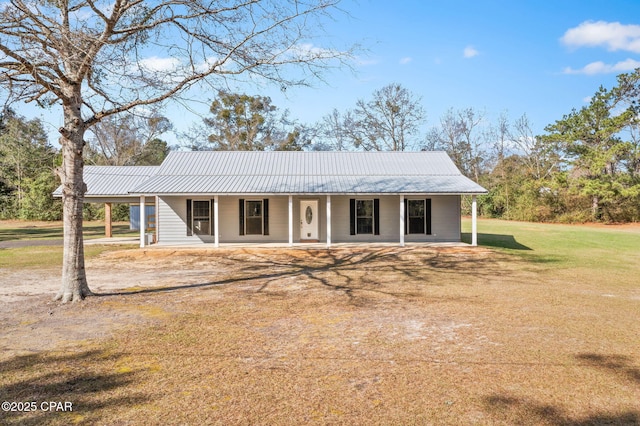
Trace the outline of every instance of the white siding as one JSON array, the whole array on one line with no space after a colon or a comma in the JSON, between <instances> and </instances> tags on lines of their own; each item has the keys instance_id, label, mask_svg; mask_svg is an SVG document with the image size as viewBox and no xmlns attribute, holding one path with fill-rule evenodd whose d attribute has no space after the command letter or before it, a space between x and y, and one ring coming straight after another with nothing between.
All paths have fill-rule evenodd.
<instances>
[{"instance_id":1,"label":"white siding","mask_svg":"<svg viewBox=\"0 0 640 426\"><path fill-rule=\"evenodd\" d=\"M332 196L332 240L335 242L394 242L399 241L399 196L371 196ZM367 234L361 235L350 235L350 199L367 200L379 199L379 210L380 235Z\"/></svg>"},{"instance_id":2,"label":"white siding","mask_svg":"<svg viewBox=\"0 0 640 426\"><path fill-rule=\"evenodd\" d=\"M332 239L336 242L399 242L400 222L400 196L332 196ZM460 242L460 196L435 196L425 195L423 196L407 196L406 199L423 199L430 198L432 202L432 235L422 235L410 234L405 236L405 242ZM378 198L380 202L380 235L350 235L349 201L351 198L360 199L369 199Z\"/></svg>"},{"instance_id":3,"label":"white siding","mask_svg":"<svg viewBox=\"0 0 640 426\"><path fill-rule=\"evenodd\" d=\"M420 199L431 198L431 225L431 235L420 235L410 234L405 236L405 242L459 242L461 237L460 204L460 197L455 195L453 196L443 196L405 197L408 199Z\"/></svg>"},{"instance_id":4,"label":"white siding","mask_svg":"<svg viewBox=\"0 0 640 426\"><path fill-rule=\"evenodd\" d=\"M182 243L190 243L194 244L202 242L214 242L214 236L196 236L198 235L187 236L186 213L186 203L187 197L159 197L158 210L158 218L159 222L158 233L158 242L163 244ZM199 200L212 200L213 197L192 197L188 199ZM213 222L210 226L213 227Z\"/></svg>"},{"instance_id":5,"label":"white siding","mask_svg":"<svg viewBox=\"0 0 640 426\"><path fill-rule=\"evenodd\" d=\"M220 243L231 242L277 242L284 243L288 241L288 197L284 196L271 197L261 196L247 196L243 197L229 196L219 196ZM269 235L240 235L239 208L239 200L263 200L269 198Z\"/></svg>"},{"instance_id":6,"label":"white siding","mask_svg":"<svg viewBox=\"0 0 640 426\"><path fill-rule=\"evenodd\" d=\"M254 196L239 197L235 196L220 196L220 242L276 242L287 243L289 238L288 229L288 196L272 196L268 197ZM245 200L261 200L265 198L269 198L269 236L249 235L239 235L239 202L241 198ZM307 197L293 196L293 241L297 243L300 239L300 200L318 200L319 213L319 237L322 242L326 239L326 197L322 196Z\"/></svg>"},{"instance_id":7,"label":"white siding","mask_svg":"<svg viewBox=\"0 0 640 426\"><path fill-rule=\"evenodd\" d=\"M248 243L273 242L288 243L288 196L219 196L219 243ZM332 195L332 242L399 242L400 210L400 196L342 196ZM430 198L432 202L432 235L419 235L411 234L405 236L405 242L436 242L447 241L456 242L460 241L460 196L433 196L408 196L407 199L421 199ZM213 242L213 237L186 236L186 197L159 197L158 209L159 225L158 241L163 244ZM360 199L380 199L379 219L380 227L380 235L350 235L349 201L351 198ZM269 199L269 236L251 235L239 235L239 202L241 198L245 200L258 200ZM318 200L319 214L319 231L320 241L326 241L326 196L293 196L293 240L296 244L300 239L300 200ZM195 200L211 200L213 196L188 198Z\"/></svg>"}]
</instances>

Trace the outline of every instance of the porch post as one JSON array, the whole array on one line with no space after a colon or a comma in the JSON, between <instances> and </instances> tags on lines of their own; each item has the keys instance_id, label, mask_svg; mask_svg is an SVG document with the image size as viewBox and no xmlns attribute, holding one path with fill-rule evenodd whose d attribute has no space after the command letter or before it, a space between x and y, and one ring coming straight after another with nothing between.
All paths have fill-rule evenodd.
<instances>
[{"instance_id":1,"label":"porch post","mask_svg":"<svg viewBox=\"0 0 640 426\"><path fill-rule=\"evenodd\" d=\"M219 247L219 213L218 215L219 209L219 199L218 195L214 195L214 204L213 208L214 212L214 245L216 248Z\"/></svg>"},{"instance_id":2,"label":"porch post","mask_svg":"<svg viewBox=\"0 0 640 426\"><path fill-rule=\"evenodd\" d=\"M289 234L288 238L288 242L289 246L293 246L293 200L292 195L288 195L288 234Z\"/></svg>"},{"instance_id":3,"label":"porch post","mask_svg":"<svg viewBox=\"0 0 640 426\"><path fill-rule=\"evenodd\" d=\"M331 247L331 195L327 195L326 198L326 235L327 233L326 239L326 243L327 247Z\"/></svg>"},{"instance_id":4,"label":"porch post","mask_svg":"<svg viewBox=\"0 0 640 426\"><path fill-rule=\"evenodd\" d=\"M471 245L473 246L477 246L477 196L473 194L472 199L472 241Z\"/></svg>"},{"instance_id":5,"label":"porch post","mask_svg":"<svg viewBox=\"0 0 640 426\"><path fill-rule=\"evenodd\" d=\"M400 197L400 207L399 205L400 218L399 222L400 224L399 229L400 233L400 246L403 247L405 246L405 199L403 194L401 194Z\"/></svg>"},{"instance_id":6,"label":"porch post","mask_svg":"<svg viewBox=\"0 0 640 426\"><path fill-rule=\"evenodd\" d=\"M111 207L112 207L111 203L105 203L105 237L110 238L112 237L112 212Z\"/></svg>"},{"instance_id":7,"label":"porch post","mask_svg":"<svg viewBox=\"0 0 640 426\"><path fill-rule=\"evenodd\" d=\"M154 228L155 236L154 243L158 243L159 241L159 196L156 195L154 198L155 212L155 230Z\"/></svg>"},{"instance_id":8,"label":"porch post","mask_svg":"<svg viewBox=\"0 0 640 426\"><path fill-rule=\"evenodd\" d=\"M145 196L141 194L140 199L140 212L139 214L140 218L139 222L140 236L140 247L144 249L146 242L145 240L146 236L145 234L146 230L146 223L145 200Z\"/></svg>"}]
</instances>

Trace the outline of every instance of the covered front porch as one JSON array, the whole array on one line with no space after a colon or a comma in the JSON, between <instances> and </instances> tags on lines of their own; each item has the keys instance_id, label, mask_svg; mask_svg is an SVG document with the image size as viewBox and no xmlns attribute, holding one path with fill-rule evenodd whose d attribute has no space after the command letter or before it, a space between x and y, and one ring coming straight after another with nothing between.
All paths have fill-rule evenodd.
<instances>
[{"instance_id":1,"label":"covered front porch","mask_svg":"<svg viewBox=\"0 0 640 426\"><path fill-rule=\"evenodd\" d=\"M423 200L425 196L438 200L444 197L440 194L413 196L401 194L393 196L357 195L331 194L308 196L297 194L271 196L239 196L217 195L194 197L169 197L155 196L152 200L156 207L156 238L151 238L146 230L140 229L139 246L145 247L155 240L159 245L200 246L204 241L215 247L237 245L276 245L284 247L293 247L297 245L331 247L337 244L380 243L404 246L408 243L456 243L460 241L459 195L454 195L458 205L455 211L435 213L450 221L457 221L457 241L437 241L435 231L432 241L417 241L408 231L408 220L412 220L407 211L408 202ZM360 222L348 221L354 214L353 200L371 200L378 210L370 219L372 227L376 226L375 236L358 235L353 226L361 227ZM472 195L472 221L471 246L477 246L477 204L476 195ZM202 213L194 211L194 201L208 203L210 211L200 220L193 216ZM140 223L147 223L146 206L150 201L150 196L140 196ZM260 218L262 226L252 239L250 234L255 231L250 221ZM198 226L206 226L207 235L199 240L191 237L199 232ZM168 238L175 234L185 235L183 231L192 238ZM231 228L237 229L238 217L240 221L240 230L234 233ZM272 206L271 212L267 214L269 199ZM255 217L250 209L257 209ZM225 232L225 238L221 238L221 231ZM366 226L366 218L361 221Z\"/></svg>"}]
</instances>

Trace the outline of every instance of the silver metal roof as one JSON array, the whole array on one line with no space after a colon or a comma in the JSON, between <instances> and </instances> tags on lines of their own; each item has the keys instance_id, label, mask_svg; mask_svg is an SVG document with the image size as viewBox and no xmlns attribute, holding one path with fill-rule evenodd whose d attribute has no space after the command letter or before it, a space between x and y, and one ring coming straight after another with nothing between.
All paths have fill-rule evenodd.
<instances>
[{"instance_id":1,"label":"silver metal roof","mask_svg":"<svg viewBox=\"0 0 640 426\"><path fill-rule=\"evenodd\" d=\"M130 188L130 193L147 195L160 194L334 194L338 193L357 194L385 193L390 194L413 193L482 194L487 191L460 173L446 153L442 152L255 152L202 151L198 152L171 152L156 172L143 182Z\"/></svg>"},{"instance_id":2,"label":"silver metal roof","mask_svg":"<svg viewBox=\"0 0 640 426\"><path fill-rule=\"evenodd\" d=\"M87 191L85 197L125 196L127 197L131 196L130 191L142 182L154 174L159 170L159 166L85 166L83 177L87 187ZM62 188L60 185L52 195L57 196L62 196Z\"/></svg>"}]
</instances>

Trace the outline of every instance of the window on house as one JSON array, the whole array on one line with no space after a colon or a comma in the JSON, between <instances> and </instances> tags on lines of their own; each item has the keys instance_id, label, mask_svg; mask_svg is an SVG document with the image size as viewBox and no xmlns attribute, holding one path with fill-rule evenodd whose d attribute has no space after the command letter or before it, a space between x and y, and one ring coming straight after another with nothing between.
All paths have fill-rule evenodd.
<instances>
[{"instance_id":1,"label":"window on house","mask_svg":"<svg viewBox=\"0 0 640 426\"><path fill-rule=\"evenodd\" d=\"M245 213L246 217L245 222L245 233L248 235L263 235L263 200L255 201L247 200L245 206Z\"/></svg>"},{"instance_id":2,"label":"window on house","mask_svg":"<svg viewBox=\"0 0 640 426\"><path fill-rule=\"evenodd\" d=\"M203 201L193 200L193 223L192 227L195 235L211 235L210 210L210 201Z\"/></svg>"},{"instance_id":3,"label":"window on house","mask_svg":"<svg viewBox=\"0 0 640 426\"><path fill-rule=\"evenodd\" d=\"M408 210L407 214L408 218L408 234L425 234L425 200L408 200L408 205L407 203Z\"/></svg>"},{"instance_id":4,"label":"window on house","mask_svg":"<svg viewBox=\"0 0 640 426\"><path fill-rule=\"evenodd\" d=\"M425 234L430 235L432 234L431 223L431 199L427 198L428 199L405 199L405 234Z\"/></svg>"},{"instance_id":5,"label":"window on house","mask_svg":"<svg viewBox=\"0 0 640 426\"><path fill-rule=\"evenodd\" d=\"M186 199L186 214L187 236L196 235L213 235L213 223L212 210L213 200L196 200Z\"/></svg>"},{"instance_id":6,"label":"window on house","mask_svg":"<svg viewBox=\"0 0 640 426\"><path fill-rule=\"evenodd\" d=\"M356 200L356 230L357 234L373 234L374 228L374 200Z\"/></svg>"}]
</instances>

